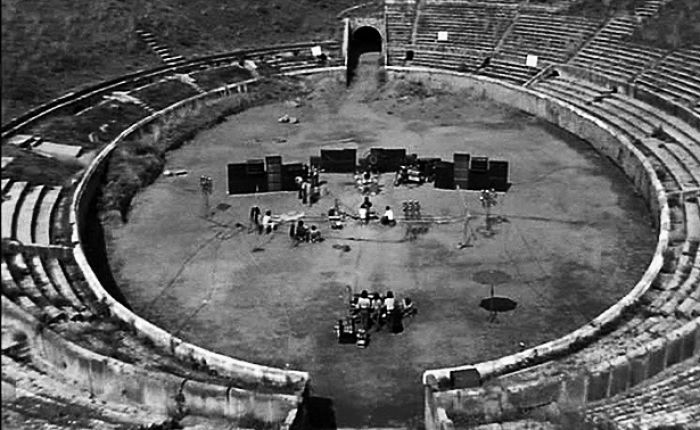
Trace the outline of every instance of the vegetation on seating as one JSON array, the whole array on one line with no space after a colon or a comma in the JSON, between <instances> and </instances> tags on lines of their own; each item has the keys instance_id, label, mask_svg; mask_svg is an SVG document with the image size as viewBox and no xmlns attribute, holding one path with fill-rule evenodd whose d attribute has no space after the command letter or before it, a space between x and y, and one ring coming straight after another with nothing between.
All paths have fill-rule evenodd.
<instances>
[{"instance_id":1,"label":"vegetation on seating","mask_svg":"<svg viewBox=\"0 0 700 430\"><path fill-rule=\"evenodd\" d=\"M144 108L132 103L124 103L116 101L107 101L85 111L79 115L64 115L53 117L39 124L32 129L32 133L41 137L45 140L63 144L78 145L86 149L94 149L110 141L131 124L145 117L149 114ZM97 139L93 141L89 140L92 132ZM108 127L103 127L106 123Z\"/></svg>"},{"instance_id":2,"label":"vegetation on seating","mask_svg":"<svg viewBox=\"0 0 700 430\"><path fill-rule=\"evenodd\" d=\"M132 199L139 190L153 182L161 173L165 164L165 155L167 151L179 148L201 131L223 121L228 116L239 112L250 106L272 100L283 100L298 94L299 86L292 80L276 80L268 79L256 86L250 86L254 89L248 94L237 94L231 97L211 102L203 102L193 106L181 109L157 125L153 126L149 132L125 141L113 152L108 163L106 176L99 207L101 212L118 211L123 222L126 222Z\"/></svg>"},{"instance_id":3,"label":"vegetation on seating","mask_svg":"<svg viewBox=\"0 0 700 430\"><path fill-rule=\"evenodd\" d=\"M566 11L567 14L584 16L599 17L617 14L620 13L633 13L636 7L641 6L647 1L645 0L582 0L573 3Z\"/></svg>"},{"instance_id":4,"label":"vegetation on seating","mask_svg":"<svg viewBox=\"0 0 700 430\"><path fill-rule=\"evenodd\" d=\"M237 65L234 65L211 69L191 75L195 80L197 84L204 90L211 90L222 86L228 83L249 79L251 75L249 71Z\"/></svg>"},{"instance_id":5,"label":"vegetation on seating","mask_svg":"<svg viewBox=\"0 0 700 430\"><path fill-rule=\"evenodd\" d=\"M673 0L661 8L659 15L651 20L633 35L634 40L649 44L663 48L675 48L700 43L700 3L696 0Z\"/></svg>"},{"instance_id":6,"label":"vegetation on seating","mask_svg":"<svg viewBox=\"0 0 700 430\"><path fill-rule=\"evenodd\" d=\"M11 178L15 180L37 183L54 186L65 186L70 180L82 167L80 164L61 161L34 153L29 150L20 149L10 145L4 145L2 149L3 156L10 157L14 157L13 161L1 170L2 178Z\"/></svg>"},{"instance_id":7,"label":"vegetation on seating","mask_svg":"<svg viewBox=\"0 0 700 430\"><path fill-rule=\"evenodd\" d=\"M192 86L175 79L171 79L165 81L159 82L134 92L132 94L155 110L160 110L179 101L196 95L197 91Z\"/></svg>"},{"instance_id":8,"label":"vegetation on seating","mask_svg":"<svg viewBox=\"0 0 700 430\"><path fill-rule=\"evenodd\" d=\"M33 107L72 90L144 68L162 64L158 56L147 48L135 33L136 28L143 27L152 32L177 55L192 56L243 48L290 42L336 38L340 26L335 14L346 8L358 4L358 0L337 0L330 2L323 0L243 0L234 2L226 0L194 0L186 2L175 0L150 0L142 2L120 2L108 0L75 0L68 2L49 2L2 0L2 123Z\"/></svg>"}]
</instances>

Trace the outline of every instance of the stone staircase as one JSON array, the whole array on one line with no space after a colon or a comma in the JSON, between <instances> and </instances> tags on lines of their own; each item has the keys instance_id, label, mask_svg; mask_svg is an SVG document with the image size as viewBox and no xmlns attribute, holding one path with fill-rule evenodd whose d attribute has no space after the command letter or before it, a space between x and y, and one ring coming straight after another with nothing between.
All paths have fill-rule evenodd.
<instances>
[{"instance_id":1,"label":"stone staircase","mask_svg":"<svg viewBox=\"0 0 700 430\"><path fill-rule=\"evenodd\" d=\"M184 60L184 57L172 54L168 47L158 41L152 33L143 29L137 29L136 33L148 46L152 50L158 55L165 64L172 65Z\"/></svg>"}]
</instances>

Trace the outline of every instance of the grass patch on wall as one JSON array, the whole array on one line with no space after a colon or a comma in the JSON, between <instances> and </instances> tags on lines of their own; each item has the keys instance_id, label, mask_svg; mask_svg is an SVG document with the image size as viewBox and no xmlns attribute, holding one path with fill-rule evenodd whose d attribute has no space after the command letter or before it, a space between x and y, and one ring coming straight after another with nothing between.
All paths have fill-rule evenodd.
<instances>
[{"instance_id":1,"label":"grass patch on wall","mask_svg":"<svg viewBox=\"0 0 700 430\"><path fill-rule=\"evenodd\" d=\"M122 222L127 222L131 201L138 191L155 181L162 172L165 165L165 157L167 152L178 148L196 136L199 132L223 121L228 117L252 106L262 104L272 100L284 100L299 94L301 89L296 81L289 79L266 79L251 87L251 93L238 94L219 100L199 103L181 109L166 116L160 123L152 125L150 130L135 134L120 144L112 153L108 162L101 195L98 207L101 213L119 212Z\"/></svg>"},{"instance_id":2,"label":"grass patch on wall","mask_svg":"<svg viewBox=\"0 0 700 430\"><path fill-rule=\"evenodd\" d=\"M132 93L137 98L151 107L156 110L160 110L181 100L197 95L198 92L190 85L174 79L170 79L165 81L160 82L150 85Z\"/></svg>"}]
</instances>

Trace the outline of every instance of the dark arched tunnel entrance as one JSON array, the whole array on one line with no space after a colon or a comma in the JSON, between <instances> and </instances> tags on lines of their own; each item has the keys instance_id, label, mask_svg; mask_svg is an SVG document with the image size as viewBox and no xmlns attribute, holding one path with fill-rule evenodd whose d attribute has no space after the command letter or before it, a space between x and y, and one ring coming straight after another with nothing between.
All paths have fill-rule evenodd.
<instances>
[{"instance_id":1,"label":"dark arched tunnel entrance","mask_svg":"<svg viewBox=\"0 0 700 430\"><path fill-rule=\"evenodd\" d=\"M355 69L359 62L360 55L370 52L382 52L382 37L380 33L376 28L369 26L363 26L356 29L351 33L349 43L347 69L347 79L348 85L352 80Z\"/></svg>"}]
</instances>

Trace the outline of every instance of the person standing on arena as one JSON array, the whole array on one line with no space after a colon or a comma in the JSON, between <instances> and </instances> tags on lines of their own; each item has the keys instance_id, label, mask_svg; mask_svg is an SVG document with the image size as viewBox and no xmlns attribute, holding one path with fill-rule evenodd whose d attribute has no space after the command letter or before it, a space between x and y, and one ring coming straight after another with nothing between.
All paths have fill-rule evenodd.
<instances>
[{"instance_id":1,"label":"person standing on arena","mask_svg":"<svg viewBox=\"0 0 700 430\"><path fill-rule=\"evenodd\" d=\"M360 295L357 302L357 309L359 309L361 326L366 331L369 327L370 317L371 301L368 294L367 290L363 290Z\"/></svg>"},{"instance_id":2,"label":"person standing on arena","mask_svg":"<svg viewBox=\"0 0 700 430\"><path fill-rule=\"evenodd\" d=\"M368 223L370 218L370 211L372 206L372 202L371 202L369 197L365 196L363 203L360 206L360 217L362 222L364 223Z\"/></svg>"}]
</instances>

